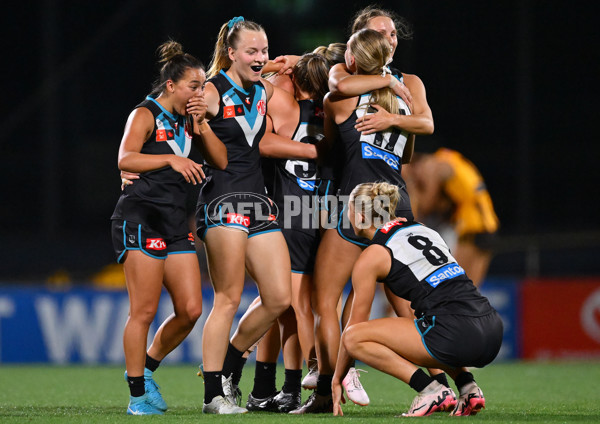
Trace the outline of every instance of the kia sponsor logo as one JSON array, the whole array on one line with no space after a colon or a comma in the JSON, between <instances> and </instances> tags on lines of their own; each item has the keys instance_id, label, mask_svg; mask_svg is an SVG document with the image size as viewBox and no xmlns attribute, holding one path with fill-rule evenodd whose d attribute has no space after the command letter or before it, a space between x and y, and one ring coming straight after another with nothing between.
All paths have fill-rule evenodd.
<instances>
[{"instance_id":1,"label":"kia sponsor logo","mask_svg":"<svg viewBox=\"0 0 600 424\"><path fill-rule=\"evenodd\" d=\"M166 249L166 244L163 238L149 238L147 239L146 240L146 249L157 250L162 250Z\"/></svg>"},{"instance_id":2,"label":"kia sponsor logo","mask_svg":"<svg viewBox=\"0 0 600 424\"><path fill-rule=\"evenodd\" d=\"M235 192L223 195L216 198L207 205L206 210L208 223L211 225L229 225L234 227L239 226L256 231L269 225L271 222L276 221L279 215L279 208L268 196L256 193L240 192Z\"/></svg>"}]
</instances>

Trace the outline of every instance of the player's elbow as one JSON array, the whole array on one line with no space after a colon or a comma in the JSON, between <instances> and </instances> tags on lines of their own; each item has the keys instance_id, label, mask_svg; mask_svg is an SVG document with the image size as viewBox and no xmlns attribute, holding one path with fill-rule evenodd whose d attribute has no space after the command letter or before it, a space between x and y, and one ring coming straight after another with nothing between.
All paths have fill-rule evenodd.
<instances>
[{"instance_id":1,"label":"player's elbow","mask_svg":"<svg viewBox=\"0 0 600 424\"><path fill-rule=\"evenodd\" d=\"M224 158L220 158L213 166L218 169L220 170L224 170L227 168L228 164L228 160L226 156Z\"/></svg>"},{"instance_id":2,"label":"player's elbow","mask_svg":"<svg viewBox=\"0 0 600 424\"><path fill-rule=\"evenodd\" d=\"M434 132L434 124L433 119L425 119L423 123L421 135L432 135Z\"/></svg>"}]
</instances>

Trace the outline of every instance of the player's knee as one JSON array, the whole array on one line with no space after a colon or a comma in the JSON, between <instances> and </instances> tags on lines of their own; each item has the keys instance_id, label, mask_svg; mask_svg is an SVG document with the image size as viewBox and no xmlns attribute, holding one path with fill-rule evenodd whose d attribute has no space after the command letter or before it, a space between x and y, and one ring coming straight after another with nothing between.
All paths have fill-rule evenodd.
<instances>
[{"instance_id":1,"label":"player's knee","mask_svg":"<svg viewBox=\"0 0 600 424\"><path fill-rule=\"evenodd\" d=\"M325 298L316 299L316 304L314 308L315 315L317 315L322 318L325 317L334 317L337 321L337 312L336 308L337 306L337 302L333 302Z\"/></svg>"},{"instance_id":2,"label":"player's knee","mask_svg":"<svg viewBox=\"0 0 600 424\"><path fill-rule=\"evenodd\" d=\"M200 317L202 313L202 302L195 302L188 304L188 305L186 309L186 319L189 323L189 324L193 326Z\"/></svg>"},{"instance_id":3,"label":"player's knee","mask_svg":"<svg viewBox=\"0 0 600 424\"><path fill-rule=\"evenodd\" d=\"M238 309L241 300L241 296L229 295L220 293L222 294L215 294L213 309L214 311L218 311L219 314L224 314L234 316Z\"/></svg>"},{"instance_id":4,"label":"player's knee","mask_svg":"<svg viewBox=\"0 0 600 424\"><path fill-rule=\"evenodd\" d=\"M297 321L302 322L307 322L307 320L313 320L313 311L311 307L310 303L306 302L304 304L296 305L292 305Z\"/></svg>"},{"instance_id":5,"label":"player's knee","mask_svg":"<svg viewBox=\"0 0 600 424\"><path fill-rule=\"evenodd\" d=\"M154 319L156 314L156 309L152 307L144 307L142 308L138 308L134 310L130 311L130 320L136 322L141 325L150 326Z\"/></svg>"},{"instance_id":6,"label":"player's knee","mask_svg":"<svg viewBox=\"0 0 600 424\"><path fill-rule=\"evenodd\" d=\"M273 315L278 316L282 314L290 307L291 303L291 293L278 293L280 294L266 296L261 300L263 304Z\"/></svg>"},{"instance_id":7,"label":"player's knee","mask_svg":"<svg viewBox=\"0 0 600 424\"><path fill-rule=\"evenodd\" d=\"M341 341L343 345L349 354L352 355L358 345L362 340L360 333L362 333L358 330L356 325L352 325L345 330L342 336L342 340Z\"/></svg>"}]
</instances>

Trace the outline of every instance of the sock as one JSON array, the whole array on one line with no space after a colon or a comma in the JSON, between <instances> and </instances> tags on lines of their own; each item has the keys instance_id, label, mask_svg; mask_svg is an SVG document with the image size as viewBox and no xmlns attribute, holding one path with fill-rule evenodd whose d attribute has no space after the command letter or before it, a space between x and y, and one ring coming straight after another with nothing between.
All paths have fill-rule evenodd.
<instances>
[{"instance_id":1,"label":"sock","mask_svg":"<svg viewBox=\"0 0 600 424\"><path fill-rule=\"evenodd\" d=\"M127 376L127 382L129 386L131 397L139 397L144 395L145 393L144 376L137 377L133 377Z\"/></svg>"},{"instance_id":2,"label":"sock","mask_svg":"<svg viewBox=\"0 0 600 424\"><path fill-rule=\"evenodd\" d=\"M435 380L428 375L420 368L415 371L411 377L409 384L415 391L420 392L432 382Z\"/></svg>"},{"instance_id":3,"label":"sock","mask_svg":"<svg viewBox=\"0 0 600 424\"><path fill-rule=\"evenodd\" d=\"M445 373L442 373L432 376L432 378L444 386L448 388L450 387L449 384L447 377Z\"/></svg>"},{"instance_id":4,"label":"sock","mask_svg":"<svg viewBox=\"0 0 600 424\"><path fill-rule=\"evenodd\" d=\"M323 396L327 396L332 394L331 387L331 386L333 375L327 375L319 374L317 382L317 386L316 393Z\"/></svg>"},{"instance_id":5,"label":"sock","mask_svg":"<svg viewBox=\"0 0 600 424\"><path fill-rule=\"evenodd\" d=\"M224 362L222 374L227 378L231 375L232 377L232 381L235 385L235 379L239 383L241 377L242 369L245 363L245 359L243 357L243 352L238 350L230 343L229 343L226 355Z\"/></svg>"},{"instance_id":6,"label":"sock","mask_svg":"<svg viewBox=\"0 0 600 424\"><path fill-rule=\"evenodd\" d=\"M355 359L352 359L350 363L350 367L353 368L355 368L356 363Z\"/></svg>"},{"instance_id":7,"label":"sock","mask_svg":"<svg viewBox=\"0 0 600 424\"><path fill-rule=\"evenodd\" d=\"M205 390L204 397L204 403L208 404L212 401L214 397L219 396L224 396L221 378L223 372L219 371L213 372L205 371L203 372L204 378L204 386Z\"/></svg>"},{"instance_id":8,"label":"sock","mask_svg":"<svg viewBox=\"0 0 600 424\"><path fill-rule=\"evenodd\" d=\"M145 367L146 368L153 372L159 367L161 361L156 360L148 355L149 354L146 354Z\"/></svg>"},{"instance_id":9,"label":"sock","mask_svg":"<svg viewBox=\"0 0 600 424\"><path fill-rule=\"evenodd\" d=\"M232 383L236 386L238 386L241 379L243 368L244 367L247 360L247 358L243 356L240 360L238 368L234 371L232 378Z\"/></svg>"},{"instance_id":10,"label":"sock","mask_svg":"<svg viewBox=\"0 0 600 424\"><path fill-rule=\"evenodd\" d=\"M456 377L455 382L456 385L459 391L460 392L462 388L463 387L468 384L475 381L472 373L468 372L462 372Z\"/></svg>"},{"instance_id":11,"label":"sock","mask_svg":"<svg viewBox=\"0 0 600 424\"><path fill-rule=\"evenodd\" d=\"M271 363L256 361L254 382L254 386L252 392L252 396L258 399L264 399L270 396L276 392L276 371L277 363Z\"/></svg>"},{"instance_id":12,"label":"sock","mask_svg":"<svg viewBox=\"0 0 600 424\"><path fill-rule=\"evenodd\" d=\"M285 369L285 381L283 386L282 391L286 393L293 393L300 392L301 388L302 370Z\"/></svg>"}]
</instances>

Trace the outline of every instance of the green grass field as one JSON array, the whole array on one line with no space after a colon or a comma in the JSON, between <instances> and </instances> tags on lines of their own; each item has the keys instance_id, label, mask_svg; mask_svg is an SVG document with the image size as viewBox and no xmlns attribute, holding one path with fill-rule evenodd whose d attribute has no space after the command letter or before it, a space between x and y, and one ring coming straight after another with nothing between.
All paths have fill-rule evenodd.
<instances>
[{"instance_id":1,"label":"green grass field","mask_svg":"<svg viewBox=\"0 0 600 424\"><path fill-rule=\"evenodd\" d=\"M170 409L164 416L130 417L125 414L129 391L123 379L123 367L45 366L0 366L0 423L46 422L115 423L147 420L166 423L208 422L215 423L266 423L281 424L286 421L297 424L304 423L341 421L367 423L395 422L416 420L420 422L441 421L478 421L490 423L547 423L600 422L600 362L554 362L548 363L516 362L495 364L473 372L486 398L487 408L475 417L451 417L440 413L424 418L395 418L408 408L415 393L403 383L372 369L362 374L361 379L371 399L371 406L363 407L345 404L343 418L323 414L306 416L284 416L272 413L252 413L241 416L210 416L201 414L203 388L201 379L197 377L195 365L181 366L164 365L154 374ZM251 388L254 372L253 364L248 364L240 386L246 397ZM279 369L278 386L283 382L283 369ZM305 391L303 395L304 400L310 394Z\"/></svg>"}]
</instances>

